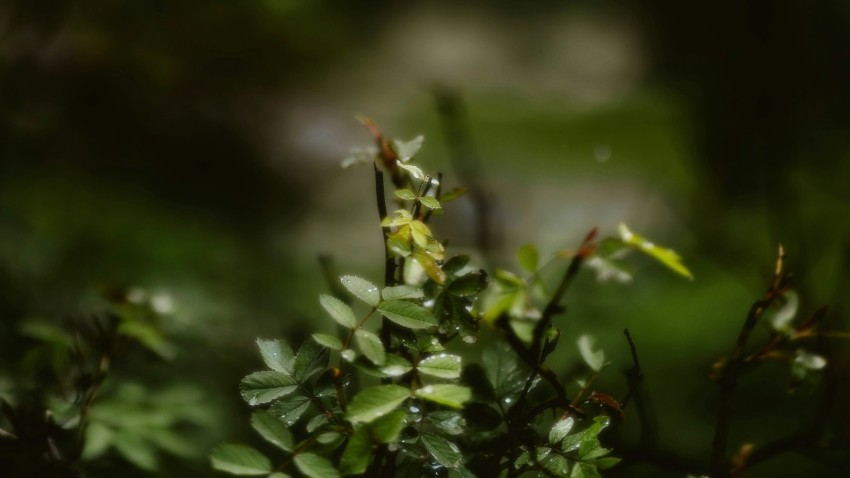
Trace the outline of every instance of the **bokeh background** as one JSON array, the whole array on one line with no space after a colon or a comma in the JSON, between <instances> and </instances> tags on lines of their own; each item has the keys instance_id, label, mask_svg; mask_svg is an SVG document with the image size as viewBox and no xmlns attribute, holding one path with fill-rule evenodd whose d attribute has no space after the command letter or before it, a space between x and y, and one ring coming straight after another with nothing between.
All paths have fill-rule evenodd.
<instances>
[{"instance_id":1,"label":"bokeh background","mask_svg":"<svg viewBox=\"0 0 850 478\"><path fill-rule=\"evenodd\" d=\"M445 172L448 185L472 185L487 201L487 244L477 240L476 203L468 197L453 204L436 225L452 252L474 253L480 263L515 269L514 252L522 243L536 243L545 258L575 246L593 225L612 235L619 221L682 254L697 279L689 283L648 261L636 260L637 280L630 284L598 284L588 272L568 297L569 313L558 320L565 337L594 333L615 365L600 386L621 394L626 385L618 370L631 364L621 329L629 327L638 345L657 425L659 448L693 459L705 459L710 442L716 386L706 379L712 363L730 350L750 303L766 289L778 241L784 243L804 314L831 303L830 326L848 330L846 284L850 267L850 47L850 9L845 2L718 1L702 5L664 0L510 2L286 0L109 2L56 0L37 2L10 0L0 5L0 348L0 394L22 379L18 361L34 343L26 324L88 313L100 305L97 291L105 285L143 291L161 307L166 335L177 351L169 360L135 354L113 377L139 386L129 392L107 381L105 392L156 396L172 385L187 386L197 397L199 418L181 430L191 441L180 456L160 455L157 476L210 476L204 453L221 440L253 442L237 387L240 378L260 365L253 342L256 337L300 338L322 316L316 297L328 287L317 257L329 256L335 271L380 279L382 255L370 168L339 168L352 146L369 146L370 137L352 115L371 116L392 138L426 137L420 160L429 170ZM805 390L786 399L787 371L780 365L746 384L731 443L760 442L793 430L804 418ZM847 457L838 452L816 456L795 455L759 465L752 476L797 476L801 469L827 476ZM111 451L105 465L131 476L145 474ZM847 341L832 343L840 370L847 371ZM574 342L565 339L556 361L575 360ZM839 412L835 434L850 430L847 412ZM622 433L635 437L633 420Z\"/></svg>"}]
</instances>

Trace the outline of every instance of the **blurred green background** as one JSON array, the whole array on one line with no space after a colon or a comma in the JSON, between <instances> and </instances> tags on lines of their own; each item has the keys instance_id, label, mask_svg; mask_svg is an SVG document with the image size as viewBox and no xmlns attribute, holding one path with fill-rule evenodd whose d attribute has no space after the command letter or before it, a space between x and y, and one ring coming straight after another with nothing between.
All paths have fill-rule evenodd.
<instances>
[{"instance_id":1,"label":"blurred green background","mask_svg":"<svg viewBox=\"0 0 850 478\"><path fill-rule=\"evenodd\" d=\"M717 386L706 379L712 362L730 350L749 305L766 289L778 241L784 244L804 313L831 303L830 326L847 331L848 296L843 289L850 266L850 90L850 9L845 2L793 2L723 1L699 5L668 0L506 2L279 0L141 2L9 0L0 7L0 395L9 391L24 372L15 365L33 343L21 333L32 320L57 321L98 308L97 287L136 288L165 304L165 332L178 351L170 361L143 354L123 363L109 381L132 380L154 397L172 385L190 386L204 407L182 433L193 445L179 457L162 456L157 476L210 476L204 453L219 441L253 441L236 387L240 378L260 365L253 342L256 337L302 338L321 314L316 297L327 288L317 257L329 254L336 271L380 279L382 254L370 170L339 168L350 147L370 145L369 135L352 117L357 112L373 118L393 138L427 137L420 161L430 169L446 172L448 185L459 185L434 90L452 90L464 107L463 122L479 163L473 179L491 200L489 259L496 265L515 269L514 250L533 241L545 257L575 246L593 225L612 235L620 221L682 254L697 280L685 282L650 262L636 261L637 281L629 285L597 284L588 272L568 297L569 311L558 323L566 337L595 333L615 365L600 386L622 394L626 385L617 370L631 365L622 329L629 326L637 342L657 423L659 448L697 459L707 458ZM787 375L778 368L750 379L731 443L762 442L794 429L806 416L796 411L813 399L802 393L786 398ZM475 252L475 207L467 198L452 205L436 226L453 252ZM752 476L794 476L802 470L833 473L829 465L796 455L760 465ZM833 342L838 370L848 371L847 342ZM576 356L573 340L566 340L553 360L568 363ZM115 453L105 466L133 475L136 469ZM848 413L838 411L834 434L850 432ZM107 381L104 394L137 393ZM636 434L634 419L622 431L628 437ZM845 383L838 402L850 399Z\"/></svg>"}]
</instances>

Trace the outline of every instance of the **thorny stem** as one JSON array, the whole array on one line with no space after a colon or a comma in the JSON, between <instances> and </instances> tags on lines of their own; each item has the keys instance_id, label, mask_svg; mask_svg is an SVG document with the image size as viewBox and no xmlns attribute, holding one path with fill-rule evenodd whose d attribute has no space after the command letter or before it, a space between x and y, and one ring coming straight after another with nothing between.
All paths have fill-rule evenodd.
<instances>
[{"instance_id":1,"label":"thorny stem","mask_svg":"<svg viewBox=\"0 0 850 478\"><path fill-rule=\"evenodd\" d=\"M786 285L787 277L783 275L784 249L779 243L773 278L770 285L764 296L752 305L739 335L732 353L721 377L721 387L718 411L715 424L710 464L713 476L721 477L729 475L725 458L733 411L732 401L739 375L745 362L743 356L747 342L759 319L781 294Z\"/></svg>"}]
</instances>

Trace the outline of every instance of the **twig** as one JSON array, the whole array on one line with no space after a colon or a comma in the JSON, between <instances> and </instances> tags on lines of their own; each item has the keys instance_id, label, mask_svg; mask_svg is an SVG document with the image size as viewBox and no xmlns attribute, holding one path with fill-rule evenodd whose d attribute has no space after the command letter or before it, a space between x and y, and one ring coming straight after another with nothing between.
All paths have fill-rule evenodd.
<instances>
[{"instance_id":1,"label":"twig","mask_svg":"<svg viewBox=\"0 0 850 478\"><path fill-rule=\"evenodd\" d=\"M763 314L781 294L785 287L788 278L783 275L784 249L779 243L773 278L770 285L764 296L752 305L737 339L735 347L722 375L720 397L713 438L710 465L713 477L729 476L725 458L733 411L732 400L736 388L739 375L745 362L743 356L747 342L759 319Z\"/></svg>"}]
</instances>

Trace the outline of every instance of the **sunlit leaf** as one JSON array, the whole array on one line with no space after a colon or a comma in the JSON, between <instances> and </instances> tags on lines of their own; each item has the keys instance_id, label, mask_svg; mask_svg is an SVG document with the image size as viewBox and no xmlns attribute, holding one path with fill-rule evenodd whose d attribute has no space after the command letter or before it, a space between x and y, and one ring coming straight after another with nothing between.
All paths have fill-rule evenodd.
<instances>
[{"instance_id":1,"label":"sunlit leaf","mask_svg":"<svg viewBox=\"0 0 850 478\"><path fill-rule=\"evenodd\" d=\"M552 444L557 444L567 436L575 423L574 417L570 416L557 421L550 431L549 436L549 442Z\"/></svg>"},{"instance_id":2,"label":"sunlit leaf","mask_svg":"<svg viewBox=\"0 0 850 478\"><path fill-rule=\"evenodd\" d=\"M322 306L336 322L345 327L350 328L354 328L357 323L357 319L353 311L350 306L330 295L320 294L320 303Z\"/></svg>"},{"instance_id":3,"label":"sunlit leaf","mask_svg":"<svg viewBox=\"0 0 850 478\"><path fill-rule=\"evenodd\" d=\"M407 164L400 162L396 164L401 168L407 171L414 178L420 180L424 179L426 175L424 173L419 167L409 164Z\"/></svg>"},{"instance_id":4,"label":"sunlit leaf","mask_svg":"<svg viewBox=\"0 0 850 478\"><path fill-rule=\"evenodd\" d=\"M380 296L378 287L372 283L364 279L354 276L346 275L339 278L343 286L356 297L371 306L376 306L380 300Z\"/></svg>"},{"instance_id":5,"label":"sunlit leaf","mask_svg":"<svg viewBox=\"0 0 850 478\"><path fill-rule=\"evenodd\" d=\"M396 385L382 385L365 389L353 397L348 407L347 414L348 419L353 422L370 422L394 410L410 396L410 392L407 388Z\"/></svg>"},{"instance_id":6,"label":"sunlit leaf","mask_svg":"<svg viewBox=\"0 0 850 478\"><path fill-rule=\"evenodd\" d=\"M438 435L426 432L421 434L421 440L427 450L436 461L447 468L458 468L461 464L463 457L458 447L453 443Z\"/></svg>"},{"instance_id":7,"label":"sunlit leaf","mask_svg":"<svg viewBox=\"0 0 850 478\"><path fill-rule=\"evenodd\" d=\"M327 459L321 456L311 453L301 453L295 456L293 460L296 466L302 473L310 478L337 478L341 476L334 465Z\"/></svg>"},{"instance_id":8,"label":"sunlit leaf","mask_svg":"<svg viewBox=\"0 0 850 478\"><path fill-rule=\"evenodd\" d=\"M468 387L452 384L435 384L425 386L416 390L416 396L440 404L455 408L462 408L465 403L471 399L471 391Z\"/></svg>"},{"instance_id":9,"label":"sunlit leaf","mask_svg":"<svg viewBox=\"0 0 850 478\"><path fill-rule=\"evenodd\" d=\"M626 225L621 223L619 226L620 235L623 242L654 258L675 272L689 279L693 279L693 275L688 268L684 266L681 258L676 252L671 249L660 247L648 240L634 233L628 229Z\"/></svg>"},{"instance_id":10,"label":"sunlit leaf","mask_svg":"<svg viewBox=\"0 0 850 478\"><path fill-rule=\"evenodd\" d=\"M581 335L577 341L579 350L583 360L593 370L597 372L603 369L604 363L604 352L601 350L594 351L593 347L596 341L594 337L587 335Z\"/></svg>"},{"instance_id":11,"label":"sunlit leaf","mask_svg":"<svg viewBox=\"0 0 850 478\"><path fill-rule=\"evenodd\" d=\"M252 426L265 440L281 449L285 451L292 451L293 447L293 437L286 424L277 417L268 412L261 410L257 410L252 415L250 421Z\"/></svg>"},{"instance_id":12,"label":"sunlit leaf","mask_svg":"<svg viewBox=\"0 0 850 478\"><path fill-rule=\"evenodd\" d=\"M459 378L462 370L461 357L456 355L442 353L425 358L417 364L417 371L422 374L449 379L454 379Z\"/></svg>"},{"instance_id":13,"label":"sunlit leaf","mask_svg":"<svg viewBox=\"0 0 850 478\"><path fill-rule=\"evenodd\" d=\"M387 354L384 365L380 370L385 376L392 377L396 377L401 376L411 371L413 368L412 364L407 360L399 355L391 354Z\"/></svg>"},{"instance_id":14,"label":"sunlit leaf","mask_svg":"<svg viewBox=\"0 0 850 478\"><path fill-rule=\"evenodd\" d=\"M339 338L335 336L327 334L318 333L312 334L312 338L319 344L329 348L333 350L341 351L343 349L343 345Z\"/></svg>"},{"instance_id":15,"label":"sunlit leaf","mask_svg":"<svg viewBox=\"0 0 850 478\"><path fill-rule=\"evenodd\" d=\"M290 376L282 372L270 371L261 371L250 374L241 380L240 387L240 392L244 400L253 406L266 403L294 392L298 386L296 381Z\"/></svg>"},{"instance_id":16,"label":"sunlit leaf","mask_svg":"<svg viewBox=\"0 0 850 478\"><path fill-rule=\"evenodd\" d=\"M388 319L402 326L413 329L421 329L435 326L439 323L429 310L421 306L408 301L398 300L386 301L379 303L378 310Z\"/></svg>"},{"instance_id":17,"label":"sunlit leaf","mask_svg":"<svg viewBox=\"0 0 850 478\"><path fill-rule=\"evenodd\" d=\"M384 365L386 357L386 354L382 343L379 337L373 333L359 328L355 333L355 340L362 353L370 360L378 366Z\"/></svg>"},{"instance_id":18,"label":"sunlit leaf","mask_svg":"<svg viewBox=\"0 0 850 478\"><path fill-rule=\"evenodd\" d=\"M228 444L223 444L214 449L210 456L212 467L217 470L237 475L248 476L264 475L272 472L272 466L270 460L254 448L242 445Z\"/></svg>"}]
</instances>

